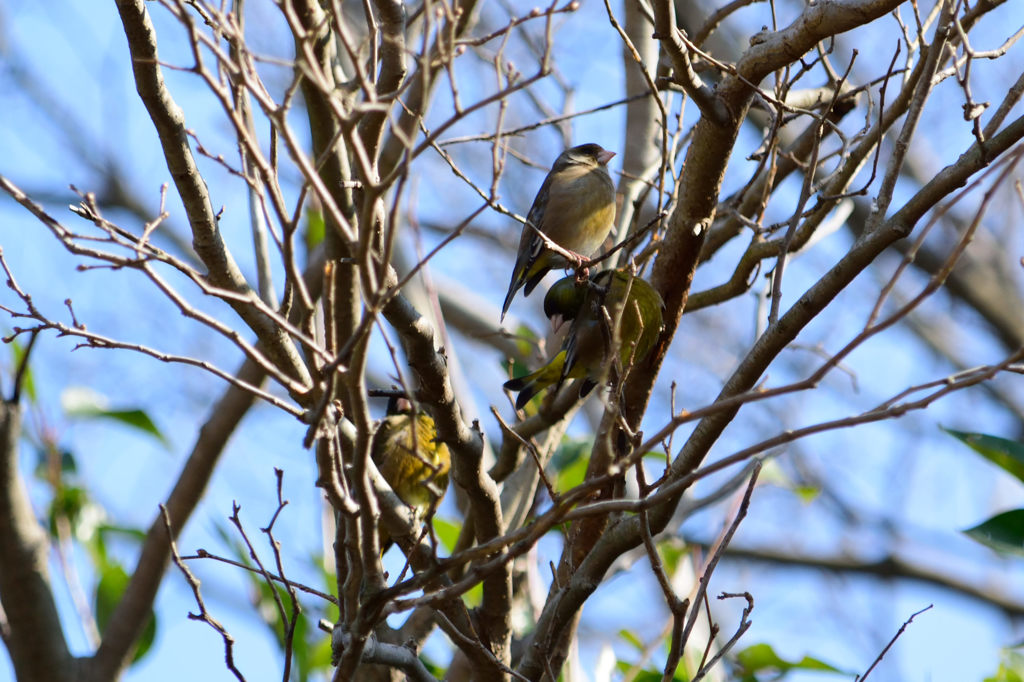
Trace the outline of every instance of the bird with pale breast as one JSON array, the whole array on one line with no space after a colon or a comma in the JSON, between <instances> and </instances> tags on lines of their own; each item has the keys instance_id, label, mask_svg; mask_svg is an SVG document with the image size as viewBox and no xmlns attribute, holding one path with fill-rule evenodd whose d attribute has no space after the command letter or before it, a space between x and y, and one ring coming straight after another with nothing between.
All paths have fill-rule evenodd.
<instances>
[{"instance_id":1,"label":"bird with pale breast","mask_svg":"<svg viewBox=\"0 0 1024 682\"><path fill-rule=\"evenodd\" d=\"M447 446L437 440L436 426L433 418L421 410L414 413L409 399L392 397L389 401L386 415L375 432L371 449L371 457L383 477L398 497L413 510L418 521L422 523L434 513L448 487L450 468L450 453ZM390 547L392 540L385 530L380 528L380 541L382 552Z\"/></svg>"},{"instance_id":2,"label":"bird with pale breast","mask_svg":"<svg viewBox=\"0 0 1024 682\"><path fill-rule=\"evenodd\" d=\"M527 297L549 270L569 265L570 261L564 255L549 248L538 230L550 241L574 255L576 265L584 264L599 249L611 230L615 220L615 188L607 169L607 163L615 154L593 142L566 149L557 159L542 184L528 213L521 237L510 283L503 305L501 319L505 316L517 291L522 287Z\"/></svg>"}]
</instances>

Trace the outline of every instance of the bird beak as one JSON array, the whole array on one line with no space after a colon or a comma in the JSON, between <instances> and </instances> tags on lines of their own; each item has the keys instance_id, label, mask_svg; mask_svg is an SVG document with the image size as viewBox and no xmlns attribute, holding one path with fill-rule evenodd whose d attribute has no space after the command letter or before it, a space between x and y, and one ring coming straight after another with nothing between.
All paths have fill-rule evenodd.
<instances>
[{"instance_id":1,"label":"bird beak","mask_svg":"<svg viewBox=\"0 0 1024 682\"><path fill-rule=\"evenodd\" d=\"M608 150L604 150L598 154L597 158L599 165L606 165L617 153Z\"/></svg>"},{"instance_id":2,"label":"bird beak","mask_svg":"<svg viewBox=\"0 0 1024 682\"><path fill-rule=\"evenodd\" d=\"M550 322L552 329L552 333L557 333L567 320L563 315L557 313L550 317Z\"/></svg>"}]
</instances>

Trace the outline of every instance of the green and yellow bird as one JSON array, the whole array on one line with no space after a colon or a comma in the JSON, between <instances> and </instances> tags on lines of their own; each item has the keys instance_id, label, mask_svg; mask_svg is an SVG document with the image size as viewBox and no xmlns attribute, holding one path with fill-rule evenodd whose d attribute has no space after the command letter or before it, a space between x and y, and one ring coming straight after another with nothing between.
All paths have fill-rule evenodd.
<instances>
[{"instance_id":1,"label":"green and yellow bird","mask_svg":"<svg viewBox=\"0 0 1024 682\"><path fill-rule=\"evenodd\" d=\"M517 409L522 409L532 397L549 386L558 387L567 378L585 379L580 388L580 397L586 395L602 378L606 364L609 360L614 327L608 327L608 320L618 325L619 352L618 361L622 367L642 361L654 347L663 327L663 301L657 291L644 280L622 269L601 271L588 283L577 285L574 277L566 277L554 284L545 297L545 312L556 326L563 321L572 320L572 324L560 351L544 366L530 374L510 380L503 385L507 390L519 392L516 402Z\"/></svg>"},{"instance_id":2,"label":"green and yellow bird","mask_svg":"<svg viewBox=\"0 0 1024 682\"><path fill-rule=\"evenodd\" d=\"M540 231L561 248L576 254L583 263L598 250L610 232L615 219L615 188L607 169L607 163L615 154L594 143L588 143L565 150L556 160L538 192L528 213L521 237L515 264L501 314L503 319L516 292L522 287L527 297L548 271L568 265L565 257L549 249L536 230Z\"/></svg>"},{"instance_id":3,"label":"green and yellow bird","mask_svg":"<svg viewBox=\"0 0 1024 682\"><path fill-rule=\"evenodd\" d=\"M429 518L437 508L448 487L450 468L450 452L446 445L438 441L434 419L422 411L413 412L411 403L406 399L393 397L389 402L386 416L379 425L373 439L371 456L381 474L398 497L413 510L417 519L422 522ZM392 543L390 536L381 528L381 549L385 552Z\"/></svg>"}]
</instances>

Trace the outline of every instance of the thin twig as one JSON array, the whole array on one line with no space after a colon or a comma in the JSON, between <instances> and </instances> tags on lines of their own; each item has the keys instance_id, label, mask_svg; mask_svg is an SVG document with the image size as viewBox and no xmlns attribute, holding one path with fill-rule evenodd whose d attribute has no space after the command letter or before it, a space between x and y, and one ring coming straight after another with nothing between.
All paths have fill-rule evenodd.
<instances>
[{"instance_id":1,"label":"thin twig","mask_svg":"<svg viewBox=\"0 0 1024 682\"><path fill-rule=\"evenodd\" d=\"M200 591L200 582L188 568L179 554L174 537L169 514L165 506L161 503L159 506L167 533L173 561L185 578L193 592L194 597L200 610L199 615L191 612L187 615L191 619L205 622L219 633L224 641L225 655L225 665L240 682L245 682L245 678L235 665L233 655L234 638L228 632L209 612L206 607Z\"/></svg>"},{"instance_id":2,"label":"thin twig","mask_svg":"<svg viewBox=\"0 0 1024 682\"><path fill-rule=\"evenodd\" d=\"M864 673L864 674L856 677L854 682L863 682L873 670L880 662L896 641L913 621L915 617L933 608L933 604L929 604L928 606L912 614L901 626L895 634Z\"/></svg>"}]
</instances>

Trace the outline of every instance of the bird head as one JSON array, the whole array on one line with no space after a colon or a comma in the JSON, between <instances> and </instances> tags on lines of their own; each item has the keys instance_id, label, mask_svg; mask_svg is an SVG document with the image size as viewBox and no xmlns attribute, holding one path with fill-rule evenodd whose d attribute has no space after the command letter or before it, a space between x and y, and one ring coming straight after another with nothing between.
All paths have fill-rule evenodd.
<instances>
[{"instance_id":1,"label":"bird head","mask_svg":"<svg viewBox=\"0 0 1024 682\"><path fill-rule=\"evenodd\" d=\"M406 396L392 395L389 399L386 409L386 415L410 415L414 412L412 403Z\"/></svg>"},{"instance_id":2,"label":"bird head","mask_svg":"<svg viewBox=\"0 0 1024 682\"><path fill-rule=\"evenodd\" d=\"M606 150L596 143L587 143L567 149L558 157L552 169L554 171L576 164L596 167L605 165L615 156L615 152Z\"/></svg>"},{"instance_id":3,"label":"bird head","mask_svg":"<svg viewBox=\"0 0 1024 682\"><path fill-rule=\"evenodd\" d=\"M563 324L575 318L586 297L588 287L587 283L577 283L575 276L568 276L559 280L548 290L544 300L544 308L545 316L550 320L553 332L557 332Z\"/></svg>"}]
</instances>

